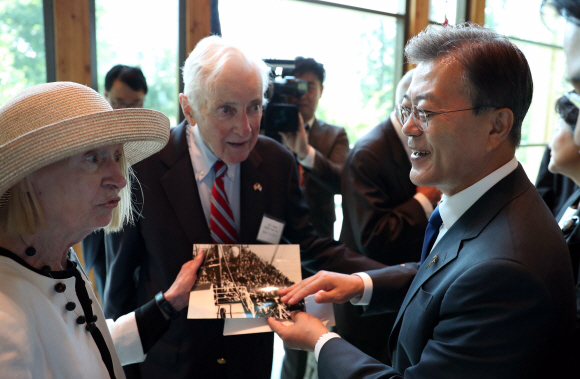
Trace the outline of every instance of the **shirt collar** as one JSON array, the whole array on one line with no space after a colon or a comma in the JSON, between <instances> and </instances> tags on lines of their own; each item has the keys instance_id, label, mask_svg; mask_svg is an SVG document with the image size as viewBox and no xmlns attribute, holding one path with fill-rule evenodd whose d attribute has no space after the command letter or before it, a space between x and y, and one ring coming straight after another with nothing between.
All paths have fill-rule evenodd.
<instances>
[{"instance_id":1,"label":"shirt collar","mask_svg":"<svg viewBox=\"0 0 580 379\"><path fill-rule=\"evenodd\" d=\"M200 134L198 125L196 124L195 126L187 125L187 131L193 143L195 148L190 150L190 154L192 154L192 159L195 163L194 168L195 175L198 180L203 180L208 173L212 170L214 165L219 159L209 148L202 139ZM227 176L234 180L236 163L235 165L228 165Z\"/></svg>"},{"instance_id":2,"label":"shirt collar","mask_svg":"<svg viewBox=\"0 0 580 379\"><path fill-rule=\"evenodd\" d=\"M306 121L305 123L305 127L307 124L309 127L307 131L307 133L311 130L313 125L315 121L315 117L310 118L312 119Z\"/></svg>"},{"instance_id":3,"label":"shirt collar","mask_svg":"<svg viewBox=\"0 0 580 379\"><path fill-rule=\"evenodd\" d=\"M518 165L518 160L514 156L510 161L490 174L474 184L458 193L448 197L444 196L439 206L439 210L443 223L443 227L448 230L475 202L497 183L516 169Z\"/></svg>"}]
</instances>

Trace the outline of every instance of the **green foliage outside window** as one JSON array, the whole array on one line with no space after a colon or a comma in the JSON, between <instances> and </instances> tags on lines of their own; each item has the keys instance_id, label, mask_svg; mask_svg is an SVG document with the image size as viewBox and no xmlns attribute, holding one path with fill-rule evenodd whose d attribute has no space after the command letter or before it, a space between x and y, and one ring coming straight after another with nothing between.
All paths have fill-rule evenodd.
<instances>
[{"instance_id":1,"label":"green foliage outside window","mask_svg":"<svg viewBox=\"0 0 580 379\"><path fill-rule=\"evenodd\" d=\"M22 0L18 1L8 0L0 0L0 106L19 92L30 86L46 82L46 66L43 13L42 0Z\"/></svg>"}]
</instances>

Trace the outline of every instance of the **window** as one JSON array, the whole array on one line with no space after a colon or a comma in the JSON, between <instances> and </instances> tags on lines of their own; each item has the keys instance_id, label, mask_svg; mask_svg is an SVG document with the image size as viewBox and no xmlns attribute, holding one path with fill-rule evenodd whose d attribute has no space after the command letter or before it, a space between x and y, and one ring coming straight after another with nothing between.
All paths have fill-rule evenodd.
<instances>
[{"instance_id":1,"label":"window","mask_svg":"<svg viewBox=\"0 0 580 379\"><path fill-rule=\"evenodd\" d=\"M297 56L311 57L323 64L326 70L326 80L316 116L328 122L345 127L351 144L390 114L394 106L394 87L400 77L402 69L403 31L404 16L397 14L387 15L349 9L338 6L316 4L312 2L285 0L254 0L250 9L245 1L234 0L219 0L222 37L255 52L260 58L281 59L293 59ZM398 1L374 1L375 5L382 4L382 10L400 11ZM335 3L354 4L358 7L372 5L373 1L341 1Z\"/></svg>"},{"instance_id":2,"label":"window","mask_svg":"<svg viewBox=\"0 0 580 379\"><path fill-rule=\"evenodd\" d=\"M178 0L164 0L163 6L159 6L159 2L152 0L144 0L137 2L126 0L96 0L96 22L97 60L99 92L103 93L105 76L111 67L117 64L141 67L148 83L148 92L143 107L163 112L170 119L172 127L177 124L178 114L178 81L180 76L177 59L178 39Z\"/></svg>"},{"instance_id":3,"label":"window","mask_svg":"<svg viewBox=\"0 0 580 379\"><path fill-rule=\"evenodd\" d=\"M42 0L24 0L18 1L0 0L0 89L0 106L19 92L31 86L47 82L43 9Z\"/></svg>"},{"instance_id":4,"label":"window","mask_svg":"<svg viewBox=\"0 0 580 379\"><path fill-rule=\"evenodd\" d=\"M458 0L430 0L429 17L430 22L435 22L443 25L446 17L450 25L454 25L464 21L465 17L458 17L457 12Z\"/></svg>"},{"instance_id":5,"label":"window","mask_svg":"<svg viewBox=\"0 0 580 379\"><path fill-rule=\"evenodd\" d=\"M551 135L557 121L557 116L554 110L555 101L561 96L565 89L571 89L570 85L565 83L565 58L562 48L563 30L559 29L552 31L545 27L540 18L540 8L541 0L532 0L523 5L521 1L509 0L487 0L485 12L486 13L485 26L495 29L500 33L509 36L512 40L522 51L526 57L530 66L534 83L534 94L531 106L522 126L522 141L521 146L516 153L517 158L522 164L530 180L535 181L546 144L550 141Z\"/></svg>"}]
</instances>

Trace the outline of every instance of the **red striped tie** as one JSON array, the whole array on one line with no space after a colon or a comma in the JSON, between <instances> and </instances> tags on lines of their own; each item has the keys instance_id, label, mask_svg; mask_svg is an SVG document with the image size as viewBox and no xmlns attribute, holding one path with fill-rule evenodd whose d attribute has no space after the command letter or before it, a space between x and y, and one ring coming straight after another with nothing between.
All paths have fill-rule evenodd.
<instances>
[{"instance_id":1,"label":"red striped tie","mask_svg":"<svg viewBox=\"0 0 580 379\"><path fill-rule=\"evenodd\" d=\"M215 179L212 191L210 228L212 240L216 244L233 244L237 242L237 233L235 227L234 219L224 187L224 177L228 168L223 161L217 161L214 166L215 170Z\"/></svg>"}]
</instances>

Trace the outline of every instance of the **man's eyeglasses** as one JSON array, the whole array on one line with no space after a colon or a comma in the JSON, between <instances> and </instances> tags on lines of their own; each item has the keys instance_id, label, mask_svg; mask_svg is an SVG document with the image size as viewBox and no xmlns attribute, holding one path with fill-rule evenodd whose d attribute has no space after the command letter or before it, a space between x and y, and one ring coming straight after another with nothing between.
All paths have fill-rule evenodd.
<instances>
[{"instance_id":1,"label":"man's eyeglasses","mask_svg":"<svg viewBox=\"0 0 580 379\"><path fill-rule=\"evenodd\" d=\"M472 110L484 108L490 108L488 107L477 107L465 109L456 110L439 112L433 111L426 111L422 109L415 105L410 108L402 105L403 104L397 104L397 114L398 118L403 126L409 119L412 115L415 125L422 131L426 131L429 125L429 118L437 115L442 114L458 112Z\"/></svg>"}]
</instances>

